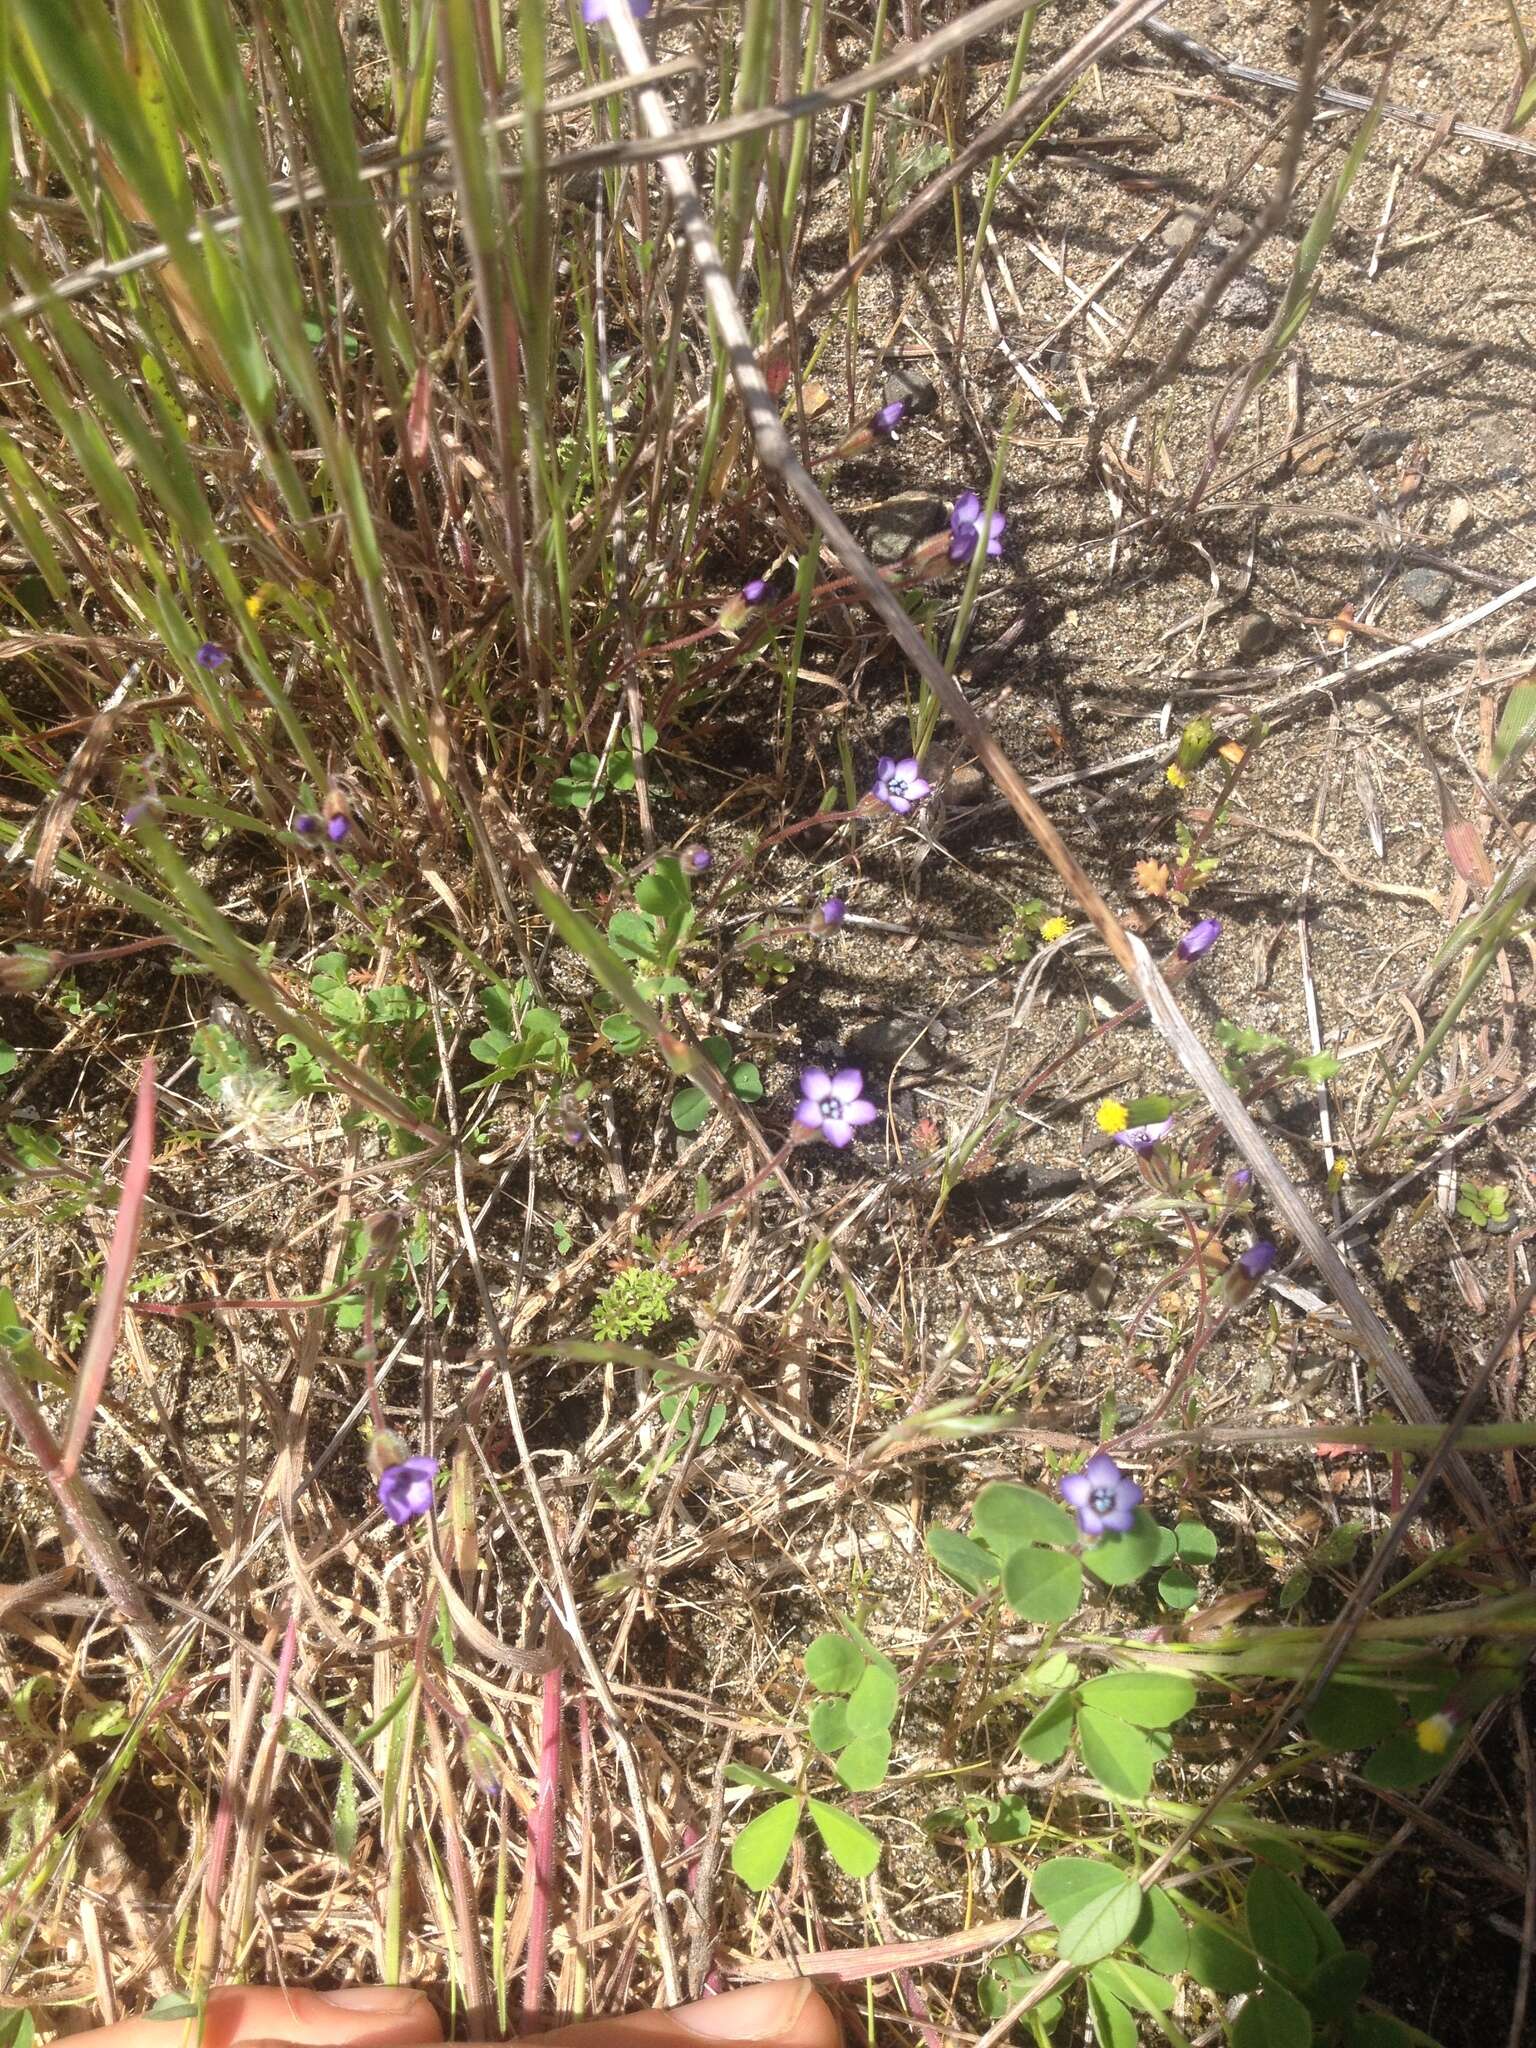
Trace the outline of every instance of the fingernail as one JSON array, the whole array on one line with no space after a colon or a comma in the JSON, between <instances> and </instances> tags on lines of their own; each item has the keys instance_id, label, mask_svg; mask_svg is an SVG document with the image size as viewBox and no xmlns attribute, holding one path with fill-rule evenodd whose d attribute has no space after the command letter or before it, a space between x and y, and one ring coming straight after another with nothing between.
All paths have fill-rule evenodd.
<instances>
[{"instance_id":1,"label":"fingernail","mask_svg":"<svg viewBox=\"0 0 1536 2048\"><path fill-rule=\"evenodd\" d=\"M813 1989L810 1980L801 1978L759 1984L698 2001L675 2010L671 2017L679 2028L705 2039L745 2042L777 2039L789 2033L802 2013Z\"/></svg>"},{"instance_id":2,"label":"fingernail","mask_svg":"<svg viewBox=\"0 0 1536 2048\"><path fill-rule=\"evenodd\" d=\"M322 1992L316 1994L324 2004L341 2011L378 2016L400 2016L413 2009L421 1997L420 1993L408 1987L390 1986L357 1986Z\"/></svg>"}]
</instances>

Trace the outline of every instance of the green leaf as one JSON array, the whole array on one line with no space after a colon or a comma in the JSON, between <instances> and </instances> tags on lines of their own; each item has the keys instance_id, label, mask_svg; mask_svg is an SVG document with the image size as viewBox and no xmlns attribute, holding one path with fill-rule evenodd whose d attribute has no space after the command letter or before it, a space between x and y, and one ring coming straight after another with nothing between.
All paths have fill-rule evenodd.
<instances>
[{"instance_id":1,"label":"green leaf","mask_svg":"<svg viewBox=\"0 0 1536 2048\"><path fill-rule=\"evenodd\" d=\"M1368 1747L1402 1731L1403 1711L1396 1697L1383 1689L1336 1679L1327 1684L1303 1717L1311 1737L1329 1749L1340 1751Z\"/></svg>"},{"instance_id":2,"label":"green leaf","mask_svg":"<svg viewBox=\"0 0 1536 2048\"><path fill-rule=\"evenodd\" d=\"M707 1121L712 1106L709 1098L701 1088L690 1085L679 1092L672 1100L670 1112L673 1125L679 1132L690 1133L696 1131Z\"/></svg>"},{"instance_id":3,"label":"green leaf","mask_svg":"<svg viewBox=\"0 0 1536 2048\"><path fill-rule=\"evenodd\" d=\"M822 1700L813 1708L808 1719L808 1733L813 1744L827 1755L834 1755L852 1740L852 1732L847 1725L846 1700L836 1698Z\"/></svg>"},{"instance_id":4,"label":"green leaf","mask_svg":"<svg viewBox=\"0 0 1536 2048\"><path fill-rule=\"evenodd\" d=\"M1206 1919L1197 1919L1188 1927L1188 1951L1185 1968L1194 1981L1219 1996L1229 1997L1255 1990L1261 1978L1258 1960L1252 1952L1221 1925Z\"/></svg>"},{"instance_id":5,"label":"green leaf","mask_svg":"<svg viewBox=\"0 0 1536 2048\"><path fill-rule=\"evenodd\" d=\"M635 886L635 900L641 910L665 922L690 907L690 892L679 861L675 856L664 856Z\"/></svg>"},{"instance_id":6,"label":"green leaf","mask_svg":"<svg viewBox=\"0 0 1536 2048\"><path fill-rule=\"evenodd\" d=\"M1346 2038L1347 2048L1415 2048L1425 2037L1417 2035L1401 2022L1386 2014L1358 2012L1351 2017Z\"/></svg>"},{"instance_id":7,"label":"green leaf","mask_svg":"<svg viewBox=\"0 0 1536 2048\"><path fill-rule=\"evenodd\" d=\"M1251 1943L1260 1956L1298 1982L1306 1979L1320 1960L1319 1946L1297 1886L1289 1879L1262 1862L1253 1869L1245 1895L1243 1912Z\"/></svg>"},{"instance_id":8,"label":"green leaf","mask_svg":"<svg viewBox=\"0 0 1536 2048\"><path fill-rule=\"evenodd\" d=\"M1161 1730L1151 1734L1113 1716L1083 1705L1078 1713L1078 1735L1085 1766L1106 1790L1122 1798L1137 1800L1144 1798L1150 1789L1156 1765L1168 1753L1171 1745Z\"/></svg>"},{"instance_id":9,"label":"green leaf","mask_svg":"<svg viewBox=\"0 0 1536 2048\"><path fill-rule=\"evenodd\" d=\"M763 1099L765 1089L759 1068L752 1062L742 1062L730 1070L728 1084L742 1102L755 1103Z\"/></svg>"},{"instance_id":10,"label":"green leaf","mask_svg":"<svg viewBox=\"0 0 1536 2048\"><path fill-rule=\"evenodd\" d=\"M121 1702L108 1702L83 1710L75 1716L70 1725L69 1740L72 1744L91 1741L117 1740L128 1732L130 1720L127 1710Z\"/></svg>"},{"instance_id":11,"label":"green leaf","mask_svg":"<svg viewBox=\"0 0 1536 2048\"><path fill-rule=\"evenodd\" d=\"M644 1029L624 1013L613 1013L603 1018L600 1027L602 1036L623 1056L630 1057L641 1051L649 1041Z\"/></svg>"},{"instance_id":12,"label":"green leaf","mask_svg":"<svg viewBox=\"0 0 1536 2048\"><path fill-rule=\"evenodd\" d=\"M866 1667L848 1699L847 1718L850 1729L857 1735L875 1734L888 1729L896 1711L898 1696L898 1685L894 1676L880 1667L871 1665Z\"/></svg>"},{"instance_id":13,"label":"green leaf","mask_svg":"<svg viewBox=\"0 0 1536 2048\"><path fill-rule=\"evenodd\" d=\"M970 1594L979 1594L999 1577L999 1567L995 1558L978 1543L946 1527L932 1525L925 1534L925 1547L941 1570Z\"/></svg>"},{"instance_id":14,"label":"green leaf","mask_svg":"<svg viewBox=\"0 0 1536 2048\"><path fill-rule=\"evenodd\" d=\"M1001 1794L994 1802L996 1810L992 1818L986 1822L983 1832L988 1843L1001 1845L1029 1840L1035 1831L1035 1818L1023 1795Z\"/></svg>"},{"instance_id":15,"label":"green leaf","mask_svg":"<svg viewBox=\"0 0 1536 2048\"><path fill-rule=\"evenodd\" d=\"M1196 1562L1210 1562L1217 1556L1219 1546L1217 1534L1201 1522L1193 1521L1182 1521L1176 1524L1173 1531L1177 1553L1181 1559Z\"/></svg>"},{"instance_id":16,"label":"green leaf","mask_svg":"<svg viewBox=\"0 0 1536 2048\"><path fill-rule=\"evenodd\" d=\"M824 1693L852 1691L865 1669L865 1661L854 1643L840 1631L828 1631L817 1636L807 1648L804 1661L807 1680L817 1690Z\"/></svg>"},{"instance_id":17,"label":"green leaf","mask_svg":"<svg viewBox=\"0 0 1536 2048\"><path fill-rule=\"evenodd\" d=\"M750 1785L788 1797L795 1796L793 1788L782 1779L745 1764L733 1763L727 1767L725 1774L727 1782L739 1785Z\"/></svg>"},{"instance_id":18,"label":"green leaf","mask_svg":"<svg viewBox=\"0 0 1536 2048\"><path fill-rule=\"evenodd\" d=\"M1083 1564L1103 1583L1117 1587L1132 1583L1164 1559L1161 1553L1167 1533L1156 1524L1143 1508L1137 1508L1131 1531L1101 1537L1083 1553Z\"/></svg>"},{"instance_id":19,"label":"green leaf","mask_svg":"<svg viewBox=\"0 0 1536 2048\"><path fill-rule=\"evenodd\" d=\"M292 1753L304 1757L322 1761L331 1759L335 1753L331 1746L308 1722L285 1715L280 1725L278 1733L280 1742Z\"/></svg>"},{"instance_id":20,"label":"green leaf","mask_svg":"<svg viewBox=\"0 0 1536 2048\"><path fill-rule=\"evenodd\" d=\"M1192 1710L1196 1701L1196 1689L1190 1681L1177 1673L1150 1671L1113 1672L1087 1681L1080 1690L1084 1704L1143 1728L1167 1728Z\"/></svg>"},{"instance_id":21,"label":"green leaf","mask_svg":"<svg viewBox=\"0 0 1536 2048\"><path fill-rule=\"evenodd\" d=\"M1083 1576L1081 1563L1068 1553L1033 1546L1013 1550L1006 1558L1003 1571L1003 1593L1011 1609L1022 1618L1039 1623L1058 1623L1069 1619L1082 1601Z\"/></svg>"},{"instance_id":22,"label":"green leaf","mask_svg":"<svg viewBox=\"0 0 1536 2048\"><path fill-rule=\"evenodd\" d=\"M1134 1878L1127 1873L1117 1872L1115 1887L1084 1906L1059 1928L1058 1953L1066 1960L1080 1964L1091 1963L1110 1953L1128 1939L1142 1912L1142 1894Z\"/></svg>"},{"instance_id":23,"label":"green leaf","mask_svg":"<svg viewBox=\"0 0 1536 2048\"><path fill-rule=\"evenodd\" d=\"M342 1762L337 1794L332 1816L332 1851L341 1862L349 1865L360 1833L354 1766L348 1758Z\"/></svg>"},{"instance_id":24,"label":"green leaf","mask_svg":"<svg viewBox=\"0 0 1536 2048\"><path fill-rule=\"evenodd\" d=\"M883 1730L877 1733L859 1735L844 1748L834 1767L837 1776L848 1790L858 1792L873 1790L884 1782L889 1770L892 1744L889 1731Z\"/></svg>"},{"instance_id":25,"label":"green leaf","mask_svg":"<svg viewBox=\"0 0 1536 2048\"><path fill-rule=\"evenodd\" d=\"M1526 751L1536 730L1536 676L1516 684L1505 701L1493 741L1491 761L1493 775L1496 779L1510 763Z\"/></svg>"},{"instance_id":26,"label":"green leaf","mask_svg":"<svg viewBox=\"0 0 1536 2048\"><path fill-rule=\"evenodd\" d=\"M199 2008L196 2002L178 1993L168 1992L158 1997L144 2017L151 2020L176 2021L196 2020L199 2016Z\"/></svg>"},{"instance_id":27,"label":"green leaf","mask_svg":"<svg viewBox=\"0 0 1536 2048\"><path fill-rule=\"evenodd\" d=\"M1052 1700L1031 1719L1018 1740L1019 1750L1033 1761L1046 1765L1054 1764L1066 1751L1071 1741L1075 1715L1075 1697L1070 1691L1063 1691Z\"/></svg>"},{"instance_id":28,"label":"green leaf","mask_svg":"<svg viewBox=\"0 0 1536 2048\"><path fill-rule=\"evenodd\" d=\"M1431 1782L1445 1766L1447 1756L1422 1750L1413 1732L1406 1731L1389 1739L1361 1767L1360 1775L1367 1782L1385 1789L1410 1790Z\"/></svg>"},{"instance_id":29,"label":"green leaf","mask_svg":"<svg viewBox=\"0 0 1536 2048\"><path fill-rule=\"evenodd\" d=\"M775 1883L787 1858L800 1817L801 1799L792 1795L750 1821L736 1838L731 1851L731 1869L751 1890L764 1891Z\"/></svg>"},{"instance_id":30,"label":"green leaf","mask_svg":"<svg viewBox=\"0 0 1536 2048\"><path fill-rule=\"evenodd\" d=\"M1192 1575L1181 1566L1174 1566L1162 1574L1158 1581L1158 1593L1165 1604L1177 1611L1184 1611L1193 1605L1198 1597L1198 1586Z\"/></svg>"},{"instance_id":31,"label":"green leaf","mask_svg":"<svg viewBox=\"0 0 1536 2048\"><path fill-rule=\"evenodd\" d=\"M1032 1890L1034 1902L1058 1928L1095 1902L1119 1890L1125 1874L1117 1865L1080 1856L1064 1856L1053 1859L1038 1867L1034 1874Z\"/></svg>"},{"instance_id":32,"label":"green leaf","mask_svg":"<svg viewBox=\"0 0 1536 2048\"><path fill-rule=\"evenodd\" d=\"M1231 2048L1312 2048L1313 2032L1311 2018L1302 2003L1281 1985L1271 1982L1243 2005L1231 2032Z\"/></svg>"},{"instance_id":33,"label":"green leaf","mask_svg":"<svg viewBox=\"0 0 1536 2048\"><path fill-rule=\"evenodd\" d=\"M1078 1538L1075 1519L1060 1506L1039 1492L1009 1482L995 1482L981 1488L973 1507L973 1522L978 1534L998 1558L1004 1558L1012 1551L1025 1544L1070 1545Z\"/></svg>"},{"instance_id":34,"label":"green leaf","mask_svg":"<svg viewBox=\"0 0 1536 2048\"><path fill-rule=\"evenodd\" d=\"M1153 2016L1171 2012L1175 2001L1174 1987L1165 1978L1122 1957L1107 1958L1094 1966L1091 1977L1125 2005Z\"/></svg>"},{"instance_id":35,"label":"green leaf","mask_svg":"<svg viewBox=\"0 0 1536 2048\"><path fill-rule=\"evenodd\" d=\"M1095 1972L1089 1975L1087 1987L1089 2005L1094 2024L1094 2038L1101 2048L1137 2048L1137 2032L1135 2020L1125 2005L1108 1991Z\"/></svg>"},{"instance_id":36,"label":"green leaf","mask_svg":"<svg viewBox=\"0 0 1536 2048\"><path fill-rule=\"evenodd\" d=\"M1316 2023L1325 2024L1345 2017L1355 2006L1370 1976L1371 1962L1368 1956L1358 1951L1344 1951L1325 1960L1301 1988L1301 1996Z\"/></svg>"},{"instance_id":37,"label":"green leaf","mask_svg":"<svg viewBox=\"0 0 1536 2048\"><path fill-rule=\"evenodd\" d=\"M838 1808L811 1797L808 1803L811 1819L828 1851L840 1869L851 1878L862 1879L872 1874L880 1859L881 1845L878 1837L860 1821Z\"/></svg>"},{"instance_id":38,"label":"green leaf","mask_svg":"<svg viewBox=\"0 0 1536 2048\"><path fill-rule=\"evenodd\" d=\"M607 936L612 949L625 959L661 964L663 956L658 948L656 928L651 918L626 910L618 910L609 919Z\"/></svg>"},{"instance_id":39,"label":"green leaf","mask_svg":"<svg viewBox=\"0 0 1536 2048\"><path fill-rule=\"evenodd\" d=\"M1173 1976L1187 1971L1190 1948L1190 1936L1188 1927L1170 1895L1160 1887L1154 1886L1147 1891L1145 1908L1132 1937L1133 1944L1151 1967L1164 1975Z\"/></svg>"}]
</instances>

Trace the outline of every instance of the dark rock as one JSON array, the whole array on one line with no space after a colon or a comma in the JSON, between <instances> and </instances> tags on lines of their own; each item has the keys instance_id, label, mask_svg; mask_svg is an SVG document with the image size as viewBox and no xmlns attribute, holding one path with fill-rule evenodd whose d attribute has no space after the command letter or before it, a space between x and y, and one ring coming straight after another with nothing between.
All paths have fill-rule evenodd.
<instances>
[{"instance_id":1,"label":"dark rock","mask_svg":"<svg viewBox=\"0 0 1536 2048\"><path fill-rule=\"evenodd\" d=\"M990 793L991 779L978 763L968 762L955 767L943 783L944 793L951 807L956 810L971 807Z\"/></svg>"},{"instance_id":2,"label":"dark rock","mask_svg":"<svg viewBox=\"0 0 1536 2048\"><path fill-rule=\"evenodd\" d=\"M1444 608L1454 589L1454 578L1441 571L1424 568L1410 570L1399 579L1398 587L1402 593L1419 611L1429 616L1437 616Z\"/></svg>"},{"instance_id":3,"label":"dark rock","mask_svg":"<svg viewBox=\"0 0 1536 2048\"><path fill-rule=\"evenodd\" d=\"M877 564L891 564L900 560L920 541L943 528L947 520L943 500L933 493L914 490L894 495L872 510L864 522L864 539L867 550Z\"/></svg>"},{"instance_id":4,"label":"dark rock","mask_svg":"<svg viewBox=\"0 0 1536 2048\"><path fill-rule=\"evenodd\" d=\"M1261 613L1254 612L1240 615L1234 623L1237 653L1245 659L1257 659L1271 647L1279 636L1279 627L1273 619Z\"/></svg>"},{"instance_id":5,"label":"dark rock","mask_svg":"<svg viewBox=\"0 0 1536 2048\"><path fill-rule=\"evenodd\" d=\"M1358 461L1366 468L1379 468L1395 460L1407 446L1411 437L1407 431L1373 427L1361 434L1355 444Z\"/></svg>"},{"instance_id":6,"label":"dark rock","mask_svg":"<svg viewBox=\"0 0 1536 2048\"><path fill-rule=\"evenodd\" d=\"M924 1014L900 1011L869 1021L850 1034L848 1041L851 1050L861 1058L900 1068L901 1072L918 1074L930 1072L935 1068L949 1041L949 1028L941 1018L930 1018Z\"/></svg>"},{"instance_id":7,"label":"dark rock","mask_svg":"<svg viewBox=\"0 0 1536 2048\"><path fill-rule=\"evenodd\" d=\"M884 382L884 404L904 402L914 416L926 415L938 410L938 393L931 379L922 371L910 365L897 365L887 372Z\"/></svg>"}]
</instances>

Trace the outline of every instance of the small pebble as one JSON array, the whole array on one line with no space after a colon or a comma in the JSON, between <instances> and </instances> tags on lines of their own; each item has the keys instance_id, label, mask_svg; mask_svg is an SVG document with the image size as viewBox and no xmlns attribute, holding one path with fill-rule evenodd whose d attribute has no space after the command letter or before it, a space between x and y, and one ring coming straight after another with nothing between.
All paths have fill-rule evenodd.
<instances>
[{"instance_id":1,"label":"small pebble","mask_svg":"<svg viewBox=\"0 0 1536 2048\"><path fill-rule=\"evenodd\" d=\"M1373 724L1384 722L1392 716L1391 706L1384 698L1373 692L1365 692L1356 701L1356 708L1362 719Z\"/></svg>"},{"instance_id":2,"label":"small pebble","mask_svg":"<svg viewBox=\"0 0 1536 2048\"><path fill-rule=\"evenodd\" d=\"M944 502L935 494L924 491L909 491L892 496L874 509L864 523L865 544L872 559L878 564L891 564L903 558L916 543L941 529L947 523Z\"/></svg>"},{"instance_id":3,"label":"small pebble","mask_svg":"<svg viewBox=\"0 0 1536 2048\"><path fill-rule=\"evenodd\" d=\"M1238 654L1245 659L1256 659L1271 647L1279 635L1279 628L1274 620L1261 613L1253 612L1240 616L1235 622L1236 645Z\"/></svg>"},{"instance_id":4,"label":"small pebble","mask_svg":"<svg viewBox=\"0 0 1536 2048\"><path fill-rule=\"evenodd\" d=\"M888 371L884 380L883 403L904 402L913 416L927 415L938 409L938 394L934 383L924 372L910 365L897 365Z\"/></svg>"},{"instance_id":5,"label":"small pebble","mask_svg":"<svg viewBox=\"0 0 1536 2048\"><path fill-rule=\"evenodd\" d=\"M1457 496L1446 505L1443 516L1444 529L1448 536L1455 538L1470 524L1474 517L1473 507L1464 496Z\"/></svg>"},{"instance_id":6,"label":"small pebble","mask_svg":"<svg viewBox=\"0 0 1536 2048\"><path fill-rule=\"evenodd\" d=\"M1181 249L1194 238L1201 226L1201 212L1197 209L1181 208L1163 226L1160 237L1164 245L1171 250Z\"/></svg>"},{"instance_id":7,"label":"small pebble","mask_svg":"<svg viewBox=\"0 0 1536 2048\"><path fill-rule=\"evenodd\" d=\"M1454 579L1443 571L1421 568L1407 572L1400 578L1398 586L1402 593L1418 610L1429 616L1437 616L1444 608L1454 589Z\"/></svg>"},{"instance_id":8,"label":"small pebble","mask_svg":"<svg viewBox=\"0 0 1536 2048\"><path fill-rule=\"evenodd\" d=\"M1407 431L1373 427L1361 434L1355 444L1358 461L1366 468L1380 468L1393 461L1407 446L1411 436Z\"/></svg>"}]
</instances>

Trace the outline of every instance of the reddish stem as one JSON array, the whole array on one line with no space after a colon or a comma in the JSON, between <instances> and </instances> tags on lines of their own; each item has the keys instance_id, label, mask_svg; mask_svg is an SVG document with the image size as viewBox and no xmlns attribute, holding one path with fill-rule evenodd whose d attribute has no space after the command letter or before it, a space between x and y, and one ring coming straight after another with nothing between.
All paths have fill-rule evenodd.
<instances>
[{"instance_id":1,"label":"reddish stem","mask_svg":"<svg viewBox=\"0 0 1536 2048\"><path fill-rule=\"evenodd\" d=\"M556 1887L556 1835L562 1750L563 1670L559 1662L544 1675L537 1795L528 1835L531 1906L525 1958L522 2004L525 2012L536 2013L541 2010L548 1969L548 1956Z\"/></svg>"}]
</instances>

